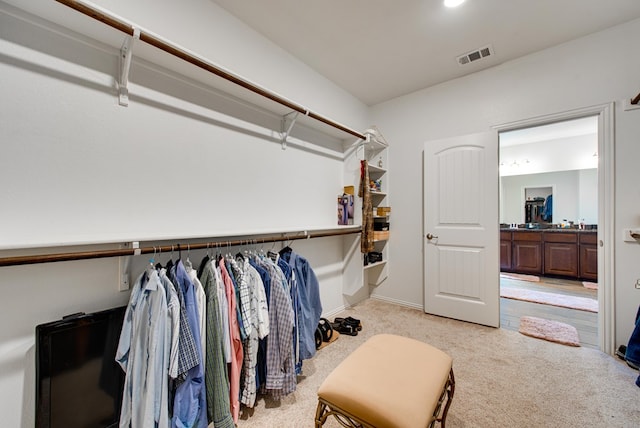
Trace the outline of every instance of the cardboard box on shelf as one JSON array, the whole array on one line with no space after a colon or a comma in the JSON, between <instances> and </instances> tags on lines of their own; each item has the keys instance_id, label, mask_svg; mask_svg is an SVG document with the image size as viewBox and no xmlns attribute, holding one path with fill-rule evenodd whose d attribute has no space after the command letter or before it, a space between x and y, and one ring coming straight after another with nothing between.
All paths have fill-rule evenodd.
<instances>
[{"instance_id":1,"label":"cardboard box on shelf","mask_svg":"<svg viewBox=\"0 0 640 428\"><path fill-rule=\"evenodd\" d=\"M374 240L388 240L389 238L389 232L388 230L386 231L374 231L373 236Z\"/></svg>"},{"instance_id":2,"label":"cardboard box on shelf","mask_svg":"<svg viewBox=\"0 0 640 428\"><path fill-rule=\"evenodd\" d=\"M389 215L391 211L391 207L377 207L377 215L380 216L384 216Z\"/></svg>"}]
</instances>

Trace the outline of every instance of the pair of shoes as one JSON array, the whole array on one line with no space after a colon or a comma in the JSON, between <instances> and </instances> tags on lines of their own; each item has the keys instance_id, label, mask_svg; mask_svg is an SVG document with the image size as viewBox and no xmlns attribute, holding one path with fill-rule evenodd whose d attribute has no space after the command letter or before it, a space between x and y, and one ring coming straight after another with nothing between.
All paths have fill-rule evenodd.
<instances>
[{"instance_id":1,"label":"pair of shoes","mask_svg":"<svg viewBox=\"0 0 640 428\"><path fill-rule=\"evenodd\" d=\"M315 343L316 349L319 349L323 342L329 342L333 336L333 328L331 324L328 320L324 318L320 318L319 323L315 332Z\"/></svg>"},{"instance_id":2,"label":"pair of shoes","mask_svg":"<svg viewBox=\"0 0 640 428\"><path fill-rule=\"evenodd\" d=\"M356 327L346 322L347 321L343 321L341 322L337 322L331 323L332 328L336 331L337 331L341 334L343 334L353 336L357 336L358 332Z\"/></svg>"},{"instance_id":3,"label":"pair of shoes","mask_svg":"<svg viewBox=\"0 0 640 428\"><path fill-rule=\"evenodd\" d=\"M340 324L345 323L354 327L357 331L361 331L362 329L362 325L360 320L354 318L349 316L350 317L344 318L336 318L334 319L334 323L336 323Z\"/></svg>"}]
</instances>

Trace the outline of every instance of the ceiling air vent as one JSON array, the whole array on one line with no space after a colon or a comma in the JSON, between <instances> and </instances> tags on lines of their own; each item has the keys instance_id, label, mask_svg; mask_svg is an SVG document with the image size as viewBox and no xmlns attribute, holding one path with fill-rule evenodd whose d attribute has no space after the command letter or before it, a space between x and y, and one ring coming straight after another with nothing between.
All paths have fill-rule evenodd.
<instances>
[{"instance_id":1,"label":"ceiling air vent","mask_svg":"<svg viewBox=\"0 0 640 428\"><path fill-rule=\"evenodd\" d=\"M458 57L457 61L459 65L466 65L476 61L481 60L493 55L493 49L491 45L489 45L479 49L469 52Z\"/></svg>"}]
</instances>

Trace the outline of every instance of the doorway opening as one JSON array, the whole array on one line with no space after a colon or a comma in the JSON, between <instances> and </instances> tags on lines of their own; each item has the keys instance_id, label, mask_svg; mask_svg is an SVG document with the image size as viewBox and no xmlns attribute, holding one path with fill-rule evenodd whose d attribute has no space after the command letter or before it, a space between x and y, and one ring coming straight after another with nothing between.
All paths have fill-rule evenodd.
<instances>
[{"instance_id":1,"label":"doorway opening","mask_svg":"<svg viewBox=\"0 0 640 428\"><path fill-rule=\"evenodd\" d=\"M598 289L604 282L598 280L598 226L601 221L598 210L601 205L599 173L599 149L602 145L601 112L593 112L584 116L535 122L528 125L501 131L499 137L500 187L500 323L502 328L518 331L521 316L533 316L572 325L577 329L582 346L598 349L603 348L600 330Z\"/></svg>"}]
</instances>

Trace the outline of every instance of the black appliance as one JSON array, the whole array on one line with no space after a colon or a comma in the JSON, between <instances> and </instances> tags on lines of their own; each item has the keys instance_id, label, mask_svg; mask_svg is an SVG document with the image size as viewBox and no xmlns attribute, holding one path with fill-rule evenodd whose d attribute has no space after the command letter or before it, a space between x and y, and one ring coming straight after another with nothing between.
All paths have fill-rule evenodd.
<instances>
[{"instance_id":1,"label":"black appliance","mask_svg":"<svg viewBox=\"0 0 640 428\"><path fill-rule=\"evenodd\" d=\"M114 359L123 323L126 306L88 314L82 313L71 315L60 320L36 326L36 428L102 428L118 426L124 381L124 373Z\"/></svg>"}]
</instances>

